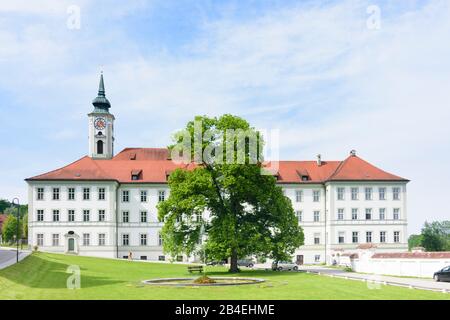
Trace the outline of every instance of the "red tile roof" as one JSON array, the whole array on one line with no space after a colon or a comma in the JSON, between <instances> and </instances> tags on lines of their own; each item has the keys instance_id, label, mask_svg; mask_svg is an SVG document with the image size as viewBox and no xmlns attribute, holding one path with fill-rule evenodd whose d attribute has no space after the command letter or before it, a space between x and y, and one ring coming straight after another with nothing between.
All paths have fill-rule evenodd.
<instances>
[{"instance_id":1,"label":"red tile roof","mask_svg":"<svg viewBox=\"0 0 450 320\"><path fill-rule=\"evenodd\" d=\"M186 168L191 169L195 165L176 164L170 160L168 150L163 148L126 148L110 160L95 160L87 156L59 169L27 179L28 181L41 180L109 180L124 183L166 183L168 174L177 168ZM329 181L354 180L352 181L367 180L400 181L409 181L381 170L356 156L351 156L343 161L325 161L319 166L316 161L279 161L277 170L272 172L277 178L279 183L322 183ZM131 173L141 171L140 180L131 180ZM301 177L307 175L308 181L303 181ZM276 164L271 162L264 164L267 166Z\"/></svg>"},{"instance_id":2,"label":"red tile roof","mask_svg":"<svg viewBox=\"0 0 450 320\"><path fill-rule=\"evenodd\" d=\"M446 252L412 252L390 253L377 253L372 256L372 258L379 258L388 259L392 258L421 259L450 259L450 252L448 251Z\"/></svg>"}]
</instances>

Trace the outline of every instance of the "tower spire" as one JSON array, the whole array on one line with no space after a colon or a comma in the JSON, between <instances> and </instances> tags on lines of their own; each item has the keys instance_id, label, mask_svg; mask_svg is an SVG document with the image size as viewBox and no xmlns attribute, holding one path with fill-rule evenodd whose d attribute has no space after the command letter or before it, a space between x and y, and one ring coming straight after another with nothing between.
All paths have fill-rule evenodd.
<instances>
[{"instance_id":1,"label":"tower spire","mask_svg":"<svg viewBox=\"0 0 450 320\"><path fill-rule=\"evenodd\" d=\"M95 108L94 112L95 111L100 112L109 112L109 108L111 107L110 103L106 97L105 95L105 91L103 75L103 71L102 70L100 77L100 79L98 93L97 97L92 102Z\"/></svg>"}]
</instances>

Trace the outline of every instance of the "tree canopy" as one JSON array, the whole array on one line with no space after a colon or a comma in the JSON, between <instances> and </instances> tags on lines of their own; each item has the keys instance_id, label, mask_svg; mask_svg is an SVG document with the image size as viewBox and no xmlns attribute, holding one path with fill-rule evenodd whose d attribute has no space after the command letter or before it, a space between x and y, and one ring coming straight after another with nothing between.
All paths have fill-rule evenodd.
<instances>
[{"instance_id":1,"label":"tree canopy","mask_svg":"<svg viewBox=\"0 0 450 320\"><path fill-rule=\"evenodd\" d=\"M237 260L252 255L269 257L279 261L289 258L296 248L303 244L303 231L299 225L290 201L283 193L274 176L265 172L262 165L262 136L243 119L232 115L224 115L218 118L197 117L186 125L186 130L177 133L174 137L175 144L169 147L173 155L181 154L187 162L193 160L197 165L173 171L169 177L170 194L166 201L160 202L158 206L159 218L165 221L162 231L164 250L173 256L183 253L191 255L199 249L199 245L203 239L203 246L210 259L219 259L230 258L230 271L234 272L238 271ZM180 145L189 146L180 151Z\"/></svg>"}]
</instances>

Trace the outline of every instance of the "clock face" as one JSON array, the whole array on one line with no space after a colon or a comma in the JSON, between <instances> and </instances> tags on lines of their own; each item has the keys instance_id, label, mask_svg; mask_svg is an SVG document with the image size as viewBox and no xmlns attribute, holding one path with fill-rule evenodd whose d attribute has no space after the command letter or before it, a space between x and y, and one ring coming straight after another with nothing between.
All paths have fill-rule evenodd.
<instances>
[{"instance_id":1,"label":"clock face","mask_svg":"<svg viewBox=\"0 0 450 320\"><path fill-rule=\"evenodd\" d=\"M105 129L106 125L106 120L103 118L96 118L94 122L94 125L97 130L101 130Z\"/></svg>"}]
</instances>

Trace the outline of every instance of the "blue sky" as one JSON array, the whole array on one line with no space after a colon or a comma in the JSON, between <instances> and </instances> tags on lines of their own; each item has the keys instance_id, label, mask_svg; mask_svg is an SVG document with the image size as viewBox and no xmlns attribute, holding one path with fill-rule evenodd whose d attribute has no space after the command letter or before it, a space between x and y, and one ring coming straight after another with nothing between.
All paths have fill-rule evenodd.
<instances>
[{"instance_id":1,"label":"blue sky","mask_svg":"<svg viewBox=\"0 0 450 320\"><path fill-rule=\"evenodd\" d=\"M0 132L1 136L0 179L0 197L26 199L26 185L23 179L67 164L87 153L87 114L92 108L91 102L96 94L100 70L104 70L106 93L116 117L116 150L131 146L158 147L168 145L171 134L197 114L218 115L224 113L234 113L245 117L258 128L280 130L280 158L285 159L313 159L318 152L326 160L342 160L352 148L362 157L383 169L410 179L408 197L410 232L417 231L425 219L449 219L450 213L444 200L450 192L450 125L450 4L446 1L187 1L128 1L58 0L14 1L0 0ZM367 26L369 5L376 5L380 10L380 29L372 29ZM68 29L69 5L80 7L80 29Z\"/></svg>"}]
</instances>

